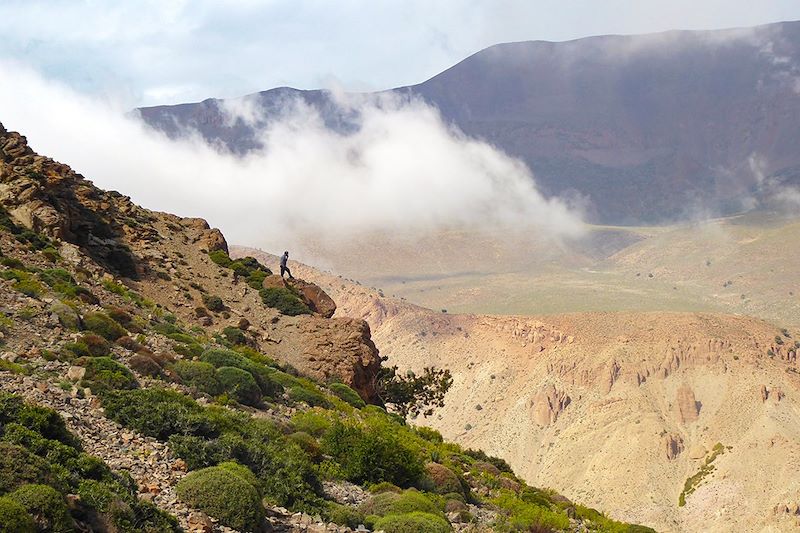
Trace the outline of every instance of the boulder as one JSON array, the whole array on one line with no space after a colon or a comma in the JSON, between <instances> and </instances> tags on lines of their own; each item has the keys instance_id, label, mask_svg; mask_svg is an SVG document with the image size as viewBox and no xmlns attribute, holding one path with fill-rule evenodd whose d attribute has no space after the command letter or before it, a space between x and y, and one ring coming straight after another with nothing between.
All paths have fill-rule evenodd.
<instances>
[{"instance_id":1,"label":"boulder","mask_svg":"<svg viewBox=\"0 0 800 533\"><path fill-rule=\"evenodd\" d=\"M297 317L284 317L278 322L272 325L273 329L267 335L275 341L278 358L292 365L300 371L322 381L328 381L333 378L338 379L355 390L366 401L370 402L376 400L375 380L381 364L377 348L371 338L370 328L364 320L348 318L334 318L328 319L311 315L305 315Z\"/></svg>"}]
</instances>

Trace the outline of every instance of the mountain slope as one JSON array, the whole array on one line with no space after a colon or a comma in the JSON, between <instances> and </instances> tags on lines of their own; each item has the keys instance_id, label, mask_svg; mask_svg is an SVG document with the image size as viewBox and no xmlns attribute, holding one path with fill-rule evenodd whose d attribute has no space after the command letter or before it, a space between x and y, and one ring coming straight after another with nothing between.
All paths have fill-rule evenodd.
<instances>
[{"instance_id":1,"label":"mountain slope","mask_svg":"<svg viewBox=\"0 0 800 533\"><path fill-rule=\"evenodd\" d=\"M15 531L111 531L120 533L182 531L211 533L305 531L351 532L360 524L384 531L510 531L534 526L561 531L601 530L652 533L650 528L619 523L556 494L525 485L502 460L447 442L431 428L415 429L381 407L377 380L381 362L367 323L357 318L331 317L336 306L319 287L298 280L285 284L254 258L231 261L223 235L203 221L145 210L118 193L100 190L68 167L32 151L24 137L0 127L0 469L0 529Z\"/></svg>"},{"instance_id":2,"label":"mountain slope","mask_svg":"<svg viewBox=\"0 0 800 533\"><path fill-rule=\"evenodd\" d=\"M425 309L338 277L296 264L292 269L323 287L340 303L336 314L367 319L375 337L392 364L416 370L430 364L450 368L455 379L444 409L433 418L422 421L465 446L479 446L506 459L528 480L606 509L614 518L638 521L664 531L787 531L799 527L797 491L800 486L800 437L797 405L800 398L800 369L797 362L798 330L784 331L758 319L714 313L579 313L539 316L454 315ZM268 262L276 260L250 249L236 247L233 254L252 254ZM713 456L711 472L696 476ZM691 478L699 480L687 494L683 490ZM719 442L723 453L714 455Z\"/></svg>"},{"instance_id":3,"label":"mountain slope","mask_svg":"<svg viewBox=\"0 0 800 533\"><path fill-rule=\"evenodd\" d=\"M680 31L638 36L601 36L556 43L538 41L502 44L481 51L423 83L393 90L397 95L419 97L437 107L444 117L470 135L483 138L531 166L543 191L549 195L578 193L588 198L592 222L623 224L664 221L700 212L729 213L749 207L755 199L771 194L762 177L774 175L779 183L797 184L800 157L796 149L800 132L800 22L786 22L747 29L710 31ZM239 154L259 147L252 128L225 115L223 102L211 99L200 103L139 109L145 122L174 136L194 127L210 142L221 143ZM259 128L280 117L287 101L297 97L320 111L329 127L344 131L358 123L351 110L340 109L328 92L280 88L251 95L247 100L266 114Z\"/></svg>"}]
</instances>

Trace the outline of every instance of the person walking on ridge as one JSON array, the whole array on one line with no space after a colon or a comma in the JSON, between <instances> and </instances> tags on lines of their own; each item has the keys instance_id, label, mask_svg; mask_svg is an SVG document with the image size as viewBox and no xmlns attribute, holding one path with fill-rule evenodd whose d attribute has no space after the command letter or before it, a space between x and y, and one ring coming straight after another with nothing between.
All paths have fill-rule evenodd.
<instances>
[{"instance_id":1,"label":"person walking on ridge","mask_svg":"<svg viewBox=\"0 0 800 533\"><path fill-rule=\"evenodd\" d=\"M288 268L287 264L289 253L288 251L285 251L280 260L280 274L283 279L284 273L288 273L290 279L294 279L289 268Z\"/></svg>"}]
</instances>

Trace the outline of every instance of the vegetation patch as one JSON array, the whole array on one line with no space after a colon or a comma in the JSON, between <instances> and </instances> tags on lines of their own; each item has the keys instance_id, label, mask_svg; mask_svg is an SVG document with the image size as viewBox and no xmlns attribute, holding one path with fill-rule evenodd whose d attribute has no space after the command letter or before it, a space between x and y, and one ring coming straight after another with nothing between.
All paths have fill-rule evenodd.
<instances>
[{"instance_id":1,"label":"vegetation patch","mask_svg":"<svg viewBox=\"0 0 800 533\"><path fill-rule=\"evenodd\" d=\"M392 514L379 519L373 525L374 530L381 530L387 533L448 533L452 531L450 524L443 518L433 514L421 512L412 512L401 514Z\"/></svg>"},{"instance_id":2,"label":"vegetation patch","mask_svg":"<svg viewBox=\"0 0 800 533\"><path fill-rule=\"evenodd\" d=\"M91 388L93 392L98 393L111 389L132 389L138 386L135 378L129 369L108 357L93 357L87 359L75 361L76 363L86 367L86 373L81 385Z\"/></svg>"},{"instance_id":3,"label":"vegetation patch","mask_svg":"<svg viewBox=\"0 0 800 533\"><path fill-rule=\"evenodd\" d=\"M53 410L25 403L17 396L0 392L0 495L0 531L51 531L60 533L75 530L74 518L82 518L94 514L111 530L126 533L142 531L178 531L177 521L148 503L135 498L138 489L131 479L117 476L100 460L82 452L77 438L68 431L62 418ZM79 494L81 502L73 509L68 509L63 494Z\"/></svg>"},{"instance_id":4,"label":"vegetation patch","mask_svg":"<svg viewBox=\"0 0 800 533\"><path fill-rule=\"evenodd\" d=\"M328 387L332 393L353 407L358 408L362 408L366 406L366 404L356 391L344 384L340 383L331 383Z\"/></svg>"},{"instance_id":5,"label":"vegetation patch","mask_svg":"<svg viewBox=\"0 0 800 533\"><path fill-rule=\"evenodd\" d=\"M83 319L84 327L88 330L110 341L115 341L121 337L126 335L127 331L118 323L106 314L101 312L88 313Z\"/></svg>"},{"instance_id":6,"label":"vegetation patch","mask_svg":"<svg viewBox=\"0 0 800 533\"><path fill-rule=\"evenodd\" d=\"M264 304L279 311L284 315L293 316L307 314L311 314L311 311L301 298L285 287L269 287L260 289L259 293Z\"/></svg>"},{"instance_id":7,"label":"vegetation patch","mask_svg":"<svg viewBox=\"0 0 800 533\"><path fill-rule=\"evenodd\" d=\"M191 473L177 485L177 492L180 499L192 506L203 510L226 526L243 531L252 531L259 530L263 521L263 513L260 496L256 488L247 477L233 469L221 466L202 469Z\"/></svg>"},{"instance_id":8,"label":"vegetation patch","mask_svg":"<svg viewBox=\"0 0 800 533\"><path fill-rule=\"evenodd\" d=\"M685 482L684 487L679 497L678 504L680 508L686 505L686 497L693 493L706 477L712 473L716 468L713 464L716 459L726 451L726 447L720 443L716 443L711 452L707 457L696 474L690 477Z\"/></svg>"}]
</instances>

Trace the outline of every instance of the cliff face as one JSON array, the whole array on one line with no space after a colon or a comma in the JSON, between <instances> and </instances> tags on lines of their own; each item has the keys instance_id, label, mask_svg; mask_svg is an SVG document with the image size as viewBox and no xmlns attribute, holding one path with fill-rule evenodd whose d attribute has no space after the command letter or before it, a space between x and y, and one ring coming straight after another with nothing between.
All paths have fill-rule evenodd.
<instances>
[{"instance_id":1,"label":"cliff face","mask_svg":"<svg viewBox=\"0 0 800 533\"><path fill-rule=\"evenodd\" d=\"M296 272L323 287L338 301L336 316L365 318L389 362L415 371L429 364L449 368L455 378L444 408L425 421L461 445L479 447L504 458L529 481L552 487L568 497L580 498L615 517L650 525L661 531L788 531L798 529L796 485L800 459L800 410L800 368L797 363L800 329L783 329L757 318L711 313L645 312L576 313L533 317L469 315L434 312L328 274L297 266ZM688 479L698 474L717 449L723 449L694 490L680 498ZM236 248L234 253L256 255L255 251Z\"/></svg>"},{"instance_id":2,"label":"cliff face","mask_svg":"<svg viewBox=\"0 0 800 533\"><path fill-rule=\"evenodd\" d=\"M238 327L243 318L248 325L244 334L252 345L320 380L337 379L353 387L366 401L375 400L374 382L380 363L377 349L371 339L369 327L363 322L330 318L336 305L319 287L297 280L298 289L320 312L315 316L287 317L261 303L258 291L210 260L208 252L229 250L224 236L202 219L181 217L146 210L119 193L103 191L65 165L36 154L28 145L25 137L0 127L0 206L7 211L11 221L20 227L66 243L60 250L66 260L99 276L110 275L117 276L163 307L174 311L181 320L221 333L227 327ZM208 316L199 316L196 310L210 296L219 296L222 306Z\"/></svg>"}]
</instances>

